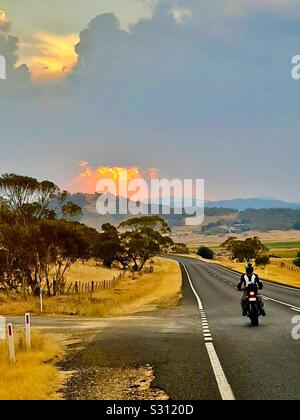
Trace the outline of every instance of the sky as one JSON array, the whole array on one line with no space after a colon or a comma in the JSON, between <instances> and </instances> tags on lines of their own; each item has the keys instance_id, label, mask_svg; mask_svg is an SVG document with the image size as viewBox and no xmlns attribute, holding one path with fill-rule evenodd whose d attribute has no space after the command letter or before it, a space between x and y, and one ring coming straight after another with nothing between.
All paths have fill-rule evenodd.
<instances>
[{"instance_id":1,"label":"sky","mask_svg":"<svg viewBox=\"0 0 300 420\"><path fill-rule=\"evenodd\" d=\"M98 167L140 167L142 172L154 167L161 176L172 178L205 178L207 199L242 197L273 197L300 202L298 159L300 154L300 81L291 79L292 57L300 53L300 0L135 0L0 0L0 54L5 57L7 65L7 80L0 80L0 167L2 173L11 172L26 174L42 179L47 178L70 190L90 190L90 185L77 182L85 161L91 173Z\"/></svg>"}]
</instances>

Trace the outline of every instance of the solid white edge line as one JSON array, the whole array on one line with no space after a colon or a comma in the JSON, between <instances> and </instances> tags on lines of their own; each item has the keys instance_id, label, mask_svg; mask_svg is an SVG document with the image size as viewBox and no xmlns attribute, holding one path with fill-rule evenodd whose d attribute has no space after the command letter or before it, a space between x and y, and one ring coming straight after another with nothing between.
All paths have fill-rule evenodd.
<instances>
[{"instance_id":1,"label":"solid white edge line","mask_svg":"<svg viewBox=\"0 0 300 420\"><path fill-rule=\"evenodd\" d=\"M235 400L235 398L231 388L227 380L220 362L216 352L213 344L211 343L206 343L205 345L207 349L210 360L216 379L221 395L223 401L231 401Z\"/></svg>"},{"instance_id":2,"label":"solid white edge line","mask_svg":"<svg viewBox=\"0 0 300 420\"><path fill-rule=\"evenodd\" d=\"M227 380L226 376L222 367L214 346L212 342L205 343L205 344L209 357L217 383L222 399L223 400L235 400L235 398L231 387ZM202 302L193 285L189 274L185 264L181 263L185 271L193 292L197 300L200 311L204 310ZM212 338L205 337L204 340L207 341L212 341Z\"/></svg>"},{"instance_id":3,"label":"solid white edge line","mask_svg":"<svg viewBox=\"0 0 300 420\"><path fill-rule=\"evenodd\" d=\"M183 266L189 281L191 287L194 294L197 300L198 304L198 305L200 312L204 310L202 302L200 298L196 292L191 280L190 276L185 265L186 264L182 264Z\"/></svg>"},{"instance_id":4,"label":"solid white edge line","mask_svg":"<svg viewBox=\"0 0 300 420\"><path fill-rule=\"evenodd\" d=\"M282 301L276 300L267 296L262 295L263 299L277 303L290 308L291 309L299 310L300 312L300 308Z\"/></svg>"}]
</instances>

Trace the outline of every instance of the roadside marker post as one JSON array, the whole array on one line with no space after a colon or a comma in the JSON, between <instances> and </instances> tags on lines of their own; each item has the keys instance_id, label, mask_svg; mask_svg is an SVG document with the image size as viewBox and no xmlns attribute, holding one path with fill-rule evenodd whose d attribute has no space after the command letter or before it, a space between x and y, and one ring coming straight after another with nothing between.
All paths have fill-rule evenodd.
<instances>
[{"instance_id":1,"label":"roadside marker post","mask_svg":"<svg viewBox=\"0 0 300 420\"><path fill-rule=\"evenodd\" d=\"M38 277L38 281L37 281L39 288L39 290L40 294L39 292L40 307L40 311L42 314L43 310L43 295L41 282L39 276Z\"/></svg>"},{"instance_id":2,"label":"roadside marker post","mask_svg":"<svg viewBox=\"0 0 300 420\"><path fill-rule=\"evenodd\" d=\"M15 363L16 360L15 355L14 337L13 330L13 326L10 322L8 325L7 323L7 331L8 341L9 355L9 359L11 363Z\"/></svg>"},{"instance_id":3,"label":"roadside marker post","mask_svg":"<svg viewBox=\"0 0 300 420\"><path fill-rule=\"evenodd\" d=\"M0 317L0 340L6 340L6 321L5 317L1 316Z\"/></svg>"},{"instance_id":4,"label":"roadside marker post","mask_svg":"<svg viewBox=\"0 0 300 420\"><path fill-rule=\"evenodd\" d=\"M31 322L30 313L26 313L25 316L25 337L26 349L29 350L30 350L31 346Z\"/></svg>"}]
</instances>

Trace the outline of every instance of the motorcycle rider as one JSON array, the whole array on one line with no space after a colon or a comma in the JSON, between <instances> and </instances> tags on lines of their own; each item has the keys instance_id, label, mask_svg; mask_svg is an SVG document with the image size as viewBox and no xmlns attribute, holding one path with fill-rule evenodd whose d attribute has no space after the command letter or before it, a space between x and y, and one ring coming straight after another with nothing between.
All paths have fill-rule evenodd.
<instances>
[{"instance_id":1,"label":"motorcycle rider","mask_svg":"<svg viewBox=\"0 0 300 420\"><path fill-rule=\"evenodd\" d=\"M241 303L243 313L243 317L247 315L247 305L246 292L250 285L251 286L255 286L258 290L262 290L263 288L263 284L260 280L258 275L254 273L254 269L251 263L249 263L246 269L246 273L242 275L239 283L237 287L237 290L241 291L243 288L245 292L242 298ZM266 314L264 308L264 303L261 297L257 295L258 303L259 301L260 311L262 316L266 316Z\"/></svg>"}]
</instances>

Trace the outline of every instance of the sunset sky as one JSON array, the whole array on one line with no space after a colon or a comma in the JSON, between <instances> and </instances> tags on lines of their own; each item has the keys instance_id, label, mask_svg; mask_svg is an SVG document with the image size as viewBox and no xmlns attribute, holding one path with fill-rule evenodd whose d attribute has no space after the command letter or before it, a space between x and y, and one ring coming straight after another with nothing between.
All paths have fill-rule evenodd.
<instances>
[{"instance_id":1,"label":"sunset sky","mask_svg":"<svg viewBox=\"0 0 300 420\"><path fill-rule=\"evenodd\" d=\"M87 162L92 171L100 167L137 167L142 172L155 167L163 177L205 178L207 199L257 196L282 198L291 201L300 201L298 163L300 152L300 82L291 79L292 57L300 53L300 0L138 0L0 0L0 52L7 60L7 80L0 80L1 172L15 172L53 180L63 187L85 190L92 188L76 183L83 168L80 162Z\"/></svg>"},{"instance_id":2,"label":"sunset sky","mask_svg":"<svg viewBox=\"0 0 300 420\"><path fill-rule=\"evenodd\" d=\"M18 36L20 41L19 56L19 63L26 62L30 68L34 79L39 82L63 76L63 72L69 72L76 62L77 56L73 47L78 43L81 30L86 27L92 18L103 13L114 13L120 21L120 26L125 29L143 18L151 17L154 1L124 0L80 0L68 1L53 0L49 1L41 0L1 0L0 7L5 11L11 21L14 34Z\"/></svg>"}]
</instances>

